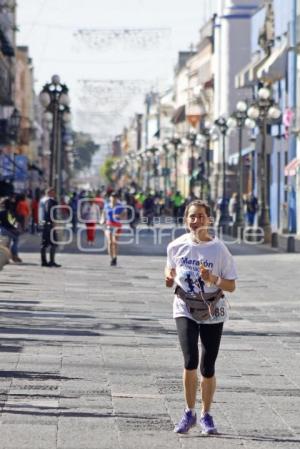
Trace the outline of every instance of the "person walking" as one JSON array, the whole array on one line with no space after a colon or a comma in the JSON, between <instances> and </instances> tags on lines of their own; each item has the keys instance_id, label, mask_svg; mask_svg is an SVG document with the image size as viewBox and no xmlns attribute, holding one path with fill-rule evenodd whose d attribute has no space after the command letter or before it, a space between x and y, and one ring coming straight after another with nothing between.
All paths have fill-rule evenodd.
<instances>
[{"instance_id":1,"label":"person walking","mask_svg":"<svg viewBox=\"0 0 300 449\"><path fill-rule=\"evenodd\" d=\"M171 199L173 206L173 215L175 224L177 225L182 223L182 214L184 206L184 202L185 202L184 198L181 194L180 191L176 191L174 195L172 195Z\"/></svg>"},{"instance_id":2,"label":"person walking","mask_svg":"<svg viewBox=\"0 0 300 449\"><path fill-rule=\"evenodd\" d=\"M247 220L248 226L254 226L255 218L256 214L258 210L258 201L254 194L252 193L250 193L247 198L246 202Z\"/></svg>"},{"instance_id":3,"label":"person walking","mask_svg":"<svg viewBox=\"0 0 300 449\"><path fill-rule=\"evenodd\" d=\"M196 406L196 396L198 385L197 369L199 364L199 356L198 341L200 335L201 347L200 370L201 376L200 385L202 405L200 425L204 434L218 433L211 414L211 407L216 387L215 364L219 349L223 328L223 323L228 319L228 304L223 292L231 292L235 290L236 269L232 256L224 244L216 237L212 237L209 232L211 220L211 211L209 205L201 200L195 200L188 204L184 213L184 221L188 232L176 239L167 246L167 261L165 271L165 280L167 288L176 285L173 306L173 316L175 320L180 344L184 360L183 384L186 406L183 416L173 431L177 433L186 433L197 423Z\"/></svg>"},{"instance_id":4,"label":"person walking","mask_svg":"<svg viewBox=\"0 0 300 449\"><path fill-rule=\"evenodd\" d=\"M30 215L30 210L28 202L26 198L26 195L22 193L18 197L18 198L16 202L16 214L17 220L19 223L21 232L25 232L27 229L28 223Z\"/></svg>"},{"instance_id":5,"label":"person walking","mask_svg":"<svg viewBox=\"0 0 300 449\"><path fill-rule=\"evenodd\" d=\"M95 242L96 232L96 226L98 222L99 224L100 218L100 211L98 206L96 203L94 198L90 197L84 202L82 209L83 218L84 218L86 226L87 245L90 246L94 246Z\"/></svg>"},{"instance_id":6,"label":"person walking","mask_svg":"<svg viewBox=\"0 0 300 449\"><path fill-rule=\"evenodd\" d=\"M9 198L5 198L3 205L3 209L0 212L0 234L9 238L9 246L11 253L12 260L16 263L21 263L22 259L19 257L18 250L20 231L17 225L17 220L14 214L13 208L13 204Z\"/></svg>"},{"instance_id":7,"label":"person walking","mask_svg":"<svg viewBox=\"0 0 300 449\"><path fill-rule=\"evenodd\" d=\"M55 218L57 217L58 213L57 207L58 203L55 197L55 189L51 187L46 190L46 197L41 200L42 212L43 228L42 232L41 255L41 266L46 267L62 267L55 262L55 257L57 246L57 233L55 230ZM46 254L48 246L50 249L50 260L48 263Z\"/></svg>"},{"instance_id":8,"label":"person walking","mask_svg":"<svg viewBox=\"0 0 300 449\"><path fill-rule=\"evenodd\" d=\"M105 235L107 240L108 248L108 252L111 258L110 266L117 266L117 250L118 240L121 233L122 224L120 220L124 211L124 207L119 201L116 192L111 192L108 199L105 204L103 209L105 228Z\"/></svg>"}]
</instances>

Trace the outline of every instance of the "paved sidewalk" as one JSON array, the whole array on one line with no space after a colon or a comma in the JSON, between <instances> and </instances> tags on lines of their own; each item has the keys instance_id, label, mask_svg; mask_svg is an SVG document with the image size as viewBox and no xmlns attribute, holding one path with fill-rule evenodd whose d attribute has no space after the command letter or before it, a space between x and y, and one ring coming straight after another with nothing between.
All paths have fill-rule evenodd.
<instances>
[{"instance_id":1,"label":"paved sidewalk","mask_svg":"<svg viewBox=\"0 0 300 449\"><path fill-rule=\"evenodd\" d=\"M25 264L6 266L0 275L0 449L7 449L145 449L209 448L236 449L298 449L300 445L300 369L299 290L298 271L300 255L272 253L246 256L239 251L236 259L240 278L238 289L231 297L231 319L227 324L217 365L218 387L213 413L221 435L203 438L198 427L185 436L173 434L174 423L180 418L184 406L181 381L182 361L171 313L172 294L163 287L162 276L164 257L120 256L118 268L110 269L107 256L65 252L57 258L64 266L59 269L40 268L38 254L30 253L21 254Z\"/></svg>"}]
</instances>

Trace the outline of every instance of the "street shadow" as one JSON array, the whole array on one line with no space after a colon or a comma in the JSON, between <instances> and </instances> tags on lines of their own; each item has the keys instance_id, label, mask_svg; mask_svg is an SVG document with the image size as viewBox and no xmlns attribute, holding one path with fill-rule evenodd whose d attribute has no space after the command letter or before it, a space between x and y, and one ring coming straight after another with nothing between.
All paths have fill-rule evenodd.
<instances>
[{"instance_id":1,"label":"street shadow","mask_svg":"<svg viewBox=\"0 0 300 449\"><path fill-rule=\"evenodd\" d=\"M8 304L8 303L11 304L40 304L40 301L34 301L18 300L20 301L16 300L6 299L8 300L0 300L0 306L1 304L1 303ZM4 291L2 290L1 290L2 292Z\"/></svg>"},{"instance_id":2,"label":"street shadow","mask_svg":"<svg viewBox=\"0 0 300 449\"><path fill-rule=\"evenodd\" d=\"M261 442L282 443L288 443L299 444L300 439L294 438L290 438L280 437L269 435L271 436L265 435L257 435L245 434L247 435L239 434L221 433L219 432L218 434L210 435L209 436L200 434L190 434L185 436L185 438L213 438L222 440L226 439L227 440L240 440L243 445L242 441L254 441Z\"/></svg>"},{"instance_id":3,"label":"street shadow","mask_svg":"<svg viewBox=\"0 0 300 449\"><path fill-rule=\"evenodd\" d=\"M123 324L110 322L98 323L92 328L99 329L105 331L118 331L116 332L128 331L133 332L137 334L148 334L150 339L152 334L158 337L164 335L177 334L177 330L169 330L157 324L152 324L156 322L153 320L151 326L142 325L136 324ZM140 319L135 319L138 320Z\"/></svg>"},{"instance_id":4,"label":"street shadow","mask_svg":"<svg viewBox=\"0 0 300 449\"><path fill-rule=\"evenodd\" d=\"M22 352L23 348L21 346L9 345L2 345L0 342L0 354L1 352L8 353L15 353Z\"/></svg>"},{"instance_id":5,"label":"street shadow","mask_svg":"<svg viewBox=\"0 0 300 449\"><path fill-rule=\"evenodd\" d=\"M271 331L266 332L250 331L238 331L224 330L224 335L231 336L236 336L259 337L267 337L265 336L272 337L300 337L300 332L290 331L292 332L282 331L273 332Z\"/></svg>"},{"instance_id":6,"label":"street shadow","mask_svg":"<svg viewBox=\"0 0 300 449\"><path fill-rule=\"evenodd\" d=\"M0 328L0 334L20 334L37 335L60 336L72 336L77 337L75 336L97 337L103 335L97 332L85 330L79 330L71 329L73 330L65 329L59 329L41 328L41 326L35 329L26 327L15 327L12 325L6 327L2 326Z\"/></svg>"},{"instance_id":7,"label":"street shadow","mask_svg":"<svg viewBox=\"0 0 300 449\"><path fill-rule=\"evenodd\" d=\"M78 380L82 378L74 378L62 376L54 373L43 373L39 372L23 371L10 371L0 370L0 379L8 379L12 378L16 379L33 380L44 380L49 381L54 380L58 381L65 380Z\"/></svg>"}]
</instances>

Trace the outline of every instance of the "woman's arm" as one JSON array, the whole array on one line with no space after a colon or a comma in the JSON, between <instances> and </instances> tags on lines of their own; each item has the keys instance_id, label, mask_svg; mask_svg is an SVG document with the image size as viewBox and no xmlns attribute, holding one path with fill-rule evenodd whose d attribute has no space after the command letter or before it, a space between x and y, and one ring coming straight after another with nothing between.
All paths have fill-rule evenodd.
<instances>
[{"instance_id":1,"label":"woman's arm","mask_svg":"<svg viewBox=\"0 0 300 449\"><path fill-rule=\"evenodd\" d=\"M200 273L203 280L205 282L216 285L219 288L224 291L230 292L234 291L236 287L235 280L224 279L219 276L214 275L211 271L201 266L200 269Z\"/></svg>"},{"instance_id":2,"label":"woman's arm","mask_svg":"<svg viewBox=\"0 0 300 449\"><path fill-rule=\"evenodd\" d=\"M176 275L176 269L174 268L170 268L166 266L165 269L165 281L166 287L172 287L174 283L174 279Z\"/></svg>"}]
</instances>

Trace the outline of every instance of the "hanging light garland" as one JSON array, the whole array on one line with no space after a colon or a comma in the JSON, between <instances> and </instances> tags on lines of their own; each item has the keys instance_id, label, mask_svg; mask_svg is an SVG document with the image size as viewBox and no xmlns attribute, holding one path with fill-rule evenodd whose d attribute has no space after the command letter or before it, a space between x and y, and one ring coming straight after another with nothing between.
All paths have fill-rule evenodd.
<instances>
[{"instance_id":1,"label":"hanging light garland","mask_svg":"<svg viewBox=\"0 0 300 449\"><path fill-rule=\"evenodd\" d=\"M133 80L108 80L104 79L102 80L79 80L79 84L84 92L88 93L92 95L102 94L115 95L126 95L128 96L142 94L148 92L149 88L154 82L146 80L139 79Z\"/></svg>"},{"instance_id":2,"label":"hanging light garland","mask_svg":"<svg viewBox=\"0 0 300 449\"><path fill-rule=\"evenodd\" d=\"M106 29L100 28L98 29L79 29L73 34L76 40L93 49L97 50L101 50L118 45L125 49L150 50L164 44L169 41L171 33L171 28L120 28Z\"/></svg>"}]
</instances>

